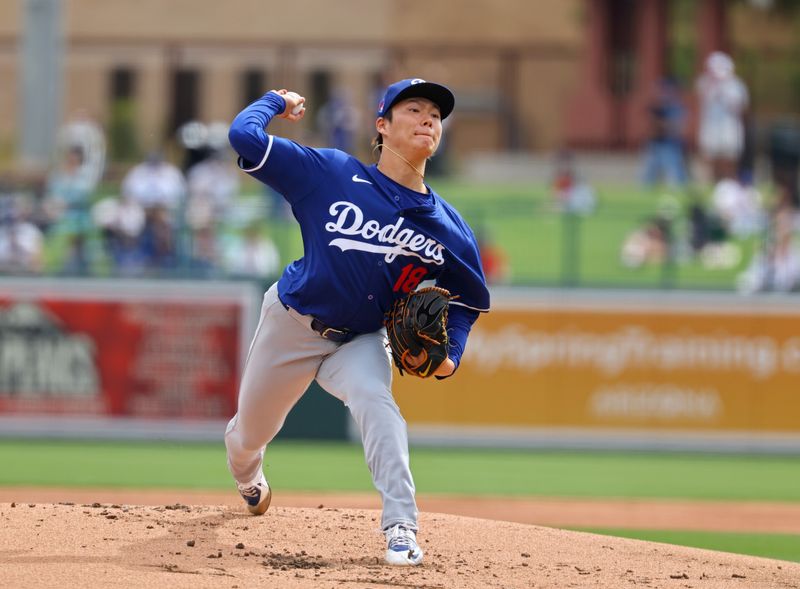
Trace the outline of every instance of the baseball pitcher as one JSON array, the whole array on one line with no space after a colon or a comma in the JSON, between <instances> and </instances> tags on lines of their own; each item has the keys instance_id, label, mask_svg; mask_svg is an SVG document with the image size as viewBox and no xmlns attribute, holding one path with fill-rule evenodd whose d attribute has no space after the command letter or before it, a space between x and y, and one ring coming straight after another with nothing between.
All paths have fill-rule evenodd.
<instances>
[{"instance_id":1,"label":"baseball pitcher","mask_svg":"<svg viewBox=\"0 0 800 589\"><path fill-rule=\"evenodd\" d=\"M265 448L279 432L287 415L314 379L347 406L360 429L366 460L383 505L381 525L387 540L386 561L394 565L419 565L424 555L417 542L418 520L414 483L410 469L406 424L392 395L392 360L404 372L420 377L448 378L457 370L473 323L490 305L475 236L458 212L424 182L426 163L440 144L443 120L453 112L455 100L449 88L419 79L405 79L388 86L377 109L375 149L378 165L365 165L349 154L333 149L313 149L268 133L267 128L274 116L300 122L305 113L305 98L285 89L269 92L244 109L233 121L228 138L239 156L238 167L284 196L301 228L305 256L291 263L264 297L260 320L249 350L239 390L237 411L225 433L228 465L249 511L260 516L268 509L272 491L262 472ZM418 288L423 281L435 283L435 288Z\"/></svg>"}]
</instances>

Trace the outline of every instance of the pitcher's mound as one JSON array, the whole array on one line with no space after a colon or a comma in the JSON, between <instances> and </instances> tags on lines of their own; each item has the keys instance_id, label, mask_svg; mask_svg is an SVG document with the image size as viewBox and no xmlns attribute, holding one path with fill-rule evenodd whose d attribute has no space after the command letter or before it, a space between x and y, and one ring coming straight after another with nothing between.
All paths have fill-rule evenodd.
<instances>
[{"instance_id":1,"label":"pitcher's mound","mask_svg":"<svg viewBox=\"0 0 800 589\"><path fill-rule=\"evenodd\" d=\"M671 588L800 588L800 564L517 524L438 514L422 514L419 539L426 556L423 566L412 568L391 567L382 563L385 546L377 510L272 507L263 517L253 517L240 508L225 506L143 506L100 504L1 504L0 509L0 587L73 588L118 588L165 587L249 589L255 587L296 588L476 588L622 588L626 587Z\"/></svg>"}]
</instances>

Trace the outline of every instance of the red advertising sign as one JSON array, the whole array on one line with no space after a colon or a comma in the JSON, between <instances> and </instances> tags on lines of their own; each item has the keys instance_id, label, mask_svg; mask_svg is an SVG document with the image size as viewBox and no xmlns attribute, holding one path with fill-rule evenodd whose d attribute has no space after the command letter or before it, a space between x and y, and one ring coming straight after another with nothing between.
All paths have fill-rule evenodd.
<instances>
[{"instance_id":1,"label":"red advertising sign","mask_svg":"<svg viewBox=\"0 0 800 589\"><path fill-rule=\"evenodd\" d=\"M91 415L183 419L217 419L230 417L235 411L236 389L240 371L242 348L253 326L244 324L243 301L234 297L196 296L203 286L195 286L193 296L183 299L154 296L152 291L139 295L106 293L94 299L85 291L78 297L74 291L65 295L12 296L4 289L0 289L0 414L30 414Z\"/></svg>"}]
</instances>

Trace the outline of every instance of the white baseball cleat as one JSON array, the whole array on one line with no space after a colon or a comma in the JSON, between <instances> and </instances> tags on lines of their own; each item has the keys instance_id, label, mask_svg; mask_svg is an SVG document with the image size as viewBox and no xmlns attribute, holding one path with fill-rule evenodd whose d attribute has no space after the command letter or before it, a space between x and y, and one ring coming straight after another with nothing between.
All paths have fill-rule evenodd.
<instances>
[{"instance_id":1,"label":"white baseball cleat","mask_svg":"<svg viewBox=\"0 0 800 589\"><path fill-rule=\"evenodd\" d=\"M254 515L261 515L265 513L270 505L271 497L271 489L262 474L261 480L253 485L246 485L236 484L240 494L247 504L247 509Z\"/></svg>"},{"instance_id":2,"label":"white baseball cleat","mask_svg":"<svg viewBox=\"0 0 800 589\"><path fill-rule=\"evenodd\" d=\"M416 535L414 531L407 528L400 524L397 524L384 531L387 541L387 549L385 557L386 562L391 565L402 566L415 566L421 564L423 557L423 553L416 541Z\"/></svg>"}]
</instances>

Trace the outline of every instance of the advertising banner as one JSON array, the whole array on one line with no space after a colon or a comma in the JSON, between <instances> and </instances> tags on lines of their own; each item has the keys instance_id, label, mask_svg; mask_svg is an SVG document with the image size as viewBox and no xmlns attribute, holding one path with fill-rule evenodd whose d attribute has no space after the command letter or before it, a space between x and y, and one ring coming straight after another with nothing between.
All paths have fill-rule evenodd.
<instances>
[{"instance_id":1,"label":"advertising banner","mask_svg":"<svg viewBox=\"0 0 800 589\"><path fill-rule=\"evenodd\" d=\"M800 435L800 301L776 298L750 299L724 295L692 296L627 293L532 293L494 297L492 311L476 322L457 376L437 382L396 376L394 390L411 430L430 427L513 428L517 431L568 428L574 431L721 432L747 432Z\"/></svg>"},{"instance_id":2,"label":"advertising banner","mask_svg":"<svg viewBox=\"0 0 800 589\"><path fill-rule=\"evenodd\" d=\"M216 285L212 283L66 281L3 281L0 285L0 416L51 415L203 420L229 418L235 411L236 388L248 341L255 324L254 307L259 301L250 285Z\"/></svg>"}]
</instances>

